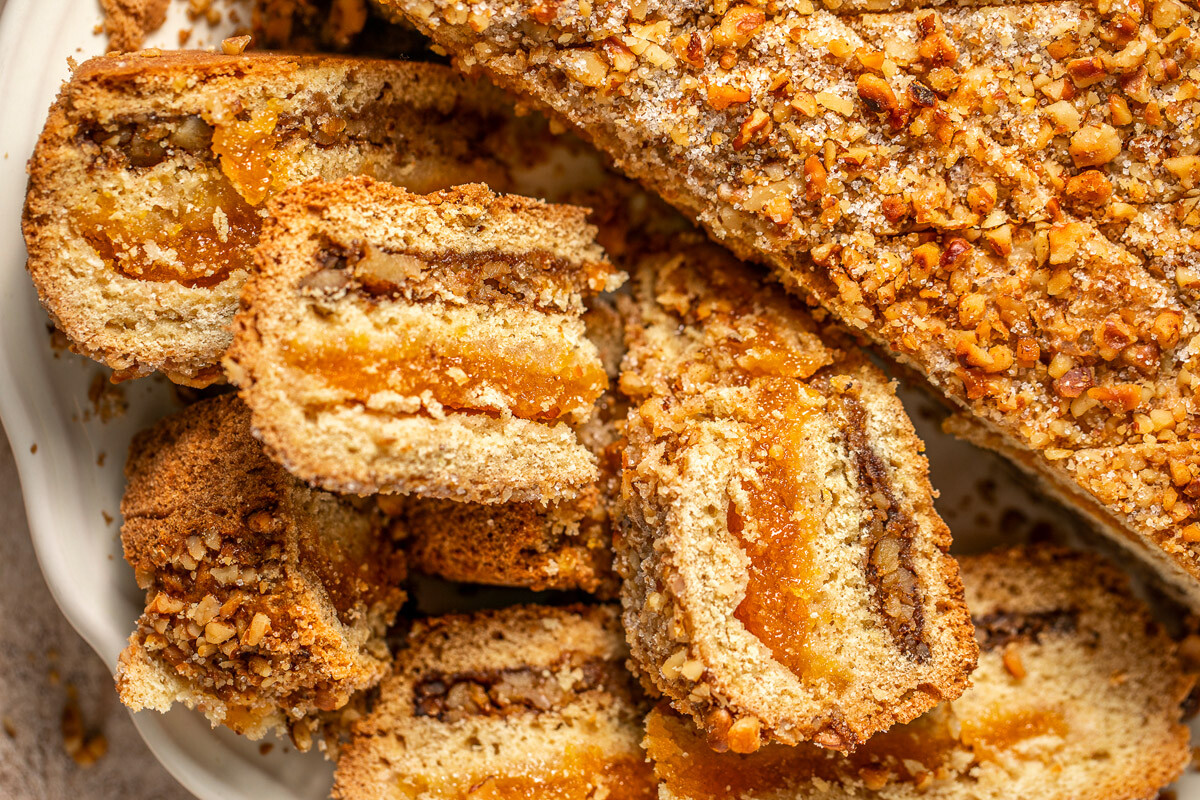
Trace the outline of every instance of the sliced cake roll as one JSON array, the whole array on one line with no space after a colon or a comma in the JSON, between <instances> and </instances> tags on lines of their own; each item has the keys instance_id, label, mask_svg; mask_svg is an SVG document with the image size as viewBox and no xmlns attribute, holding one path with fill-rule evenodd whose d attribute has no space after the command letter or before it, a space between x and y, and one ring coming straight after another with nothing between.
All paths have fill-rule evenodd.
<instances>
[{"instance_id":1,"label":"sliced cake roll","mask_svg":"<svg viewBox=\"0 0 1200 800\"><path fill-rule=\"evenodd\" d=\"M274 456L294 474L330 490L363 493L408 493L473 502L548 501L572 496L597 477L594 455L580 442L573 426L586 421L608 384L604 365L582 322L583 297L617 287L625 276L606 260L583 209L494 194L479 184L422 196L362 178L301 186L273 200L256 257L257 271L246 285L226 368L253 412L255 430Z\"/></svg>"},{"instance_id":2,"label":"sliced cake roll","mask_svg":"<svg viewBox=\"0 0 1200 800\"><path fill-rule=\"evenodd\" d=\"M923 448L886 378L853 348L819 328L802 305L711 244L677 238L666 251L646 256L638 269L622 387L636 403L628 418L623 478L626 523L616 543L631 654L644 679L705 729L713 748L749 752L771 740L849 750L897 722L905 722L963 691L977 652L946 527L934 510Z\"/></svg>"},{"instance_id":3,"label":"sliced cake roll","mask_svg":"<svg viewBox=\"0 0 1200 800\"><path fill-rule=\"evenodd\" d=\"M489 87L462 79L443 67L426 64L258 54L232 57L199 52L93 58L77 68L54 105L32 160L24 224L30 271L43 304L77 350L113 367L121 379L160 370L178 382L201 385L220 379L219 359L231 340L229 328L260 230L265 198L303 180L367 174L424 192L478 179L508 189L511 173L532 158L515 144L539 123L515 123L508 103Z\"/></svg>"},{"instance_id":4,"label":"sliced cake roll","mask_svg":"<svg viewBox=\"0 0 1200 800\"><path fill-rule=\"evenodd\" d=\"M346 706L352 694L375 685L386 672L390 654L382 636L404 600L405 559L402 550L372 503L311 489L268 459L250 432L250 413L234 395L226 395L191 406L135 437L125 471L128 482L122 503L124 551L148 602L117 668L117 685L122 701L133 710L167 710L176 702L203 711L210 720L256 739L271 730L290 731L297 745L307 749L316 715Z\"/></svg>"},{"instance_id":5,"label":"sliced cake roll","mask_svg":"<svg viewBox=\"0 0 1200 800\"><path fill-rule=\"evenodd\" d=\"M598 458L599 479L581 490L577 498L545 506L532 502L489 505L410 497L379 496L380 505L399 516L407 535L410 568L456 581L544 589L581 589L606 598L615 597L618 583L612 564L613 506L620 493L620 437L627 408L622 396L613 390L598 399L593 417L578 429L580 439ZM593 299L584 317L589 337L598 345L610 381L616 381L624 348L623 325L614 303L604 296Z\"/></svg>"},{"instance_id":6,"label":"sliced cake roll","mask_svg":"<svg viewBox=\"0 0 1200 800\"><path fill-rule=\"evenodd\" d=\"M395 800L524 797L653 800L657 791L640 745L643 708L635 683L622 664L628 655L615 607L576 607L560 608L527 606L474 614L430 618L415 623L371 714L354 725L351 740L339 757L333 796L341 800Z\"/></svg>"},{"instance_id":7,"label":"sliced cake roll","mask_svg":"<svg viewBox=\"0 0 1200 800\"><path fill-rule=\"evenodd\" d=\"M701 733L666 707L649 715L645 745L656 769L662 800L781 800L863 798L1044 798L1048 800L1121 800L1153 797L1189 763L1188 730L1181 722L1181 706L1193 678L1184 674L1171 641L1152 620L1145 606L1131 595L1127 580L1099 558L1053 549L1001 552L961 560L961 568L982 651L969 691L916 720L874 737L849 758L805 745L793 748L773 744L751 755L712 752Z\"/></svg>"},{"instance_id":8,"label":"sliced cake roll","mask_svg":"<svg viewBox=\"0 0 1200 800\"><path fill-rule=\"evenodd\" d=\"M1200 411L1195 390L1200 372L1196 191L1200 170L1196 71L1200 66L1200 8L1175 0L1138 4L1063 1L990 5L971 2L883 14L843 12L882 6L853 1L833 13L805 0L776 3L535 3L483 0L465 14L450 0L384 0L453 54L460 68L483 72L563 120L611 155L616 165L688 214L742 258L769 262L792 289L815 300L933 384L966 414L976 436L1014 458L1157 570L1178 597L1200 608ZM1112 470L1092 470L1082 462L1103 462L1116 453Z\"/></svg>"}]
</instances>

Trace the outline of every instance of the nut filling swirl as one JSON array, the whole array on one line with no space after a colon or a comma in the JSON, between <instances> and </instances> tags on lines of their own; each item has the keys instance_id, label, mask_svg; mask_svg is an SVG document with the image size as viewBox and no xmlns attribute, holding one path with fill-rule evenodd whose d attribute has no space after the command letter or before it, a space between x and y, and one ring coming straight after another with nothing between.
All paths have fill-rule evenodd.
<instances>
[{"instance_id":1,"label":"nut filling swirl","mask_svg":"<svg viewBox=\"0 0 1200 800\"><path fill-rule=\"evenodd\" d=\"M988 651L1004 647L1013 642L1028 641L1039 644L1042 637L1049 634L1066 635L1075 633L1078 627L1078 609L1067 608L1047 611L1018 613L1000 610L973 619L981 650Z\"/></svg>"},{"instance_id":2,"label":"nut filling swirl","mask_svg":"<svg viewBox=\"0 0 1200 800\"><path fill-rule=\"evenodd\" d=\"M457 304L475 302L502 302L531 307L541 311L582 309L581 294L605 290L616 274L615 268L606 263L588 264L583 268L547 250L533 249L515 253L491 248L474 251L426 251L375 246L359 241L344 243L331 240L313 256L314 268L298 285L304 294L330 300L354 291L373 298L418 301L440 299Z\"/></svg>"},{"instance_id":3,"label":"nut filling swirl","mask_svg":"<svg viewBox=\"0 0 1200 800\"><path fill-rule=\"evenodd\" d=\"M525 713L539 714L559 710L575 701L586 692L601 691L623 698L631 696L630 678L620 661L592 658L579 659L570 654L558 663L544 667L526 666L466 671L454 673L430 672L416 681L413 688L414 714L419 717L435 717L441 722L449 723L476 716L506 716Z\"/></svg>"},{"instance_id":4,"label":"nut filling swirl","mask_svg":"<svg viewBox=\"0 0 1200 800\"><path fill-rule=\"evenodd\" d=\"M844 429L845 443L852 456L866 510L863 523L863 541L868 554L866 569L868 579L875 591L879 612L898 647L910 658L923 664L930 659L930 649L924 638L923 598L912 562L912 543L917 531L916 524L898 500L889 481L887 467L871 445L866 428L866 412L858 397L848 393L831 395L833 403L846 422Z\"/></svg>"}]
</instances>

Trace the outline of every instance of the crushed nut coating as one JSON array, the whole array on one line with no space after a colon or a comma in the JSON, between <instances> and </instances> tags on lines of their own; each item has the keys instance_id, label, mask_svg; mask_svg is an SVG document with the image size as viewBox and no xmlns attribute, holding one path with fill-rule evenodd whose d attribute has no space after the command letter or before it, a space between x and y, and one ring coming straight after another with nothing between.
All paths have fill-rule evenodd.
<instances>
[{"instance_id":1,"label":"crushed nut coating","mask_svg":"<svg viewBox=\"0 0 1200 800\"><path fill-rule=\"evenodd\" d=\"M1200 289L1200 11L1178 0L1076 0L1012 5L948 4L939 8L862 13L880 4L802 0L667 3L660 0L567 0L540 4L537 16L517 1L481 0L471 6L488 24L472 29L459 24L447 0L388 0L468 69L481 69L502 85L532 97L612 155L619 166L692 216L740 256L769 262L792 289L813 297L970 411L986 435L1094 511L1104 524L1130 530L1200 603L1200 501L1184 490L1200 478L1200 320L1196 312ZM586 82L571 65L587 62Z\"/></svg>"}]
</instances>

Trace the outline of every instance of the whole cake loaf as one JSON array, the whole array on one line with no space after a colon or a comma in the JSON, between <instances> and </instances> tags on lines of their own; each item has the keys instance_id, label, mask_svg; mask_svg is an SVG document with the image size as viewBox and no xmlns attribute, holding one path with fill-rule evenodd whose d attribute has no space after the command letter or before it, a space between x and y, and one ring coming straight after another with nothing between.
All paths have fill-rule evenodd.
<instances>
[{"instance_id":1,"label":"whole cake loaf","mask_svg":"<svg viewBox=\"0 0 1200 800\"><path fill-rule=\"evenodd\" d=\"M232 394L196 403L154 425L134 438L126 468L127 485L121 506L123 551L147 597L144 611L117 668L117 685L122 701L133 710L168 710L175 702L199 709L212 721L256 739L271 731L290 733L297 746L307 750L319 714L337 710L382 679L390 661L384 633L404 601L405 557L399 540L370 500L342 497L308 487L268 459L250 432L250 411Z\"/></svg>"},{"instance_id":2,"label":"whole cake loaf","mask_svg":"<svg viewBox=\"0 0 1200 800\"><path fill-rule=\"evenodd\" d=\"M245 286L226 369L253 413L254 429L272 454L294 474L330 490L363 493L412 493L472 502L547 501L569 498L598 477L594 454L580 442L574 427L589 419L608 382L597 347L585 334L583 297L619 287L625 276L608 262L581 207L550 205L472 185L422 196L364 178L299 186L273 199L256 255L256 270Z\"/></svg>"},{"instance_id":3,"label":"whole cake loaf","mask_svg":"<svg viewBox=\"0 0 1200 800\"><path fill-rule=\"evenodd\" d=\"M1187 728L1181 723L1182 704L1195 677L1184 673L1171 642L1129 590L1127 579L1097 557L1048 548L996 552L961 560L962 573L982 650L970 690L912 722L876 736L849 757L805 745L790 748L774 744L748 756L713 753L689 722L662 707L649 714L645 744L660 782L660 800L797 800L869 798L896 800L924 797L950 799L1030 798L1108 800L1159 797L1159 790L1179 775L1190 759Z\"/></svg>"},{"instance_id":4,"label":"whole cake loaf","mask_svg":"<svg viewBox=\"0 0 1200 800\"><path fill-rule=\"evenodd\" d=\"M636 274L621 387L631 397L623 475L623 523L615 545L632 658L645 682L706 730L713 747L747 753L772 740L851 750L872 736L963 692L977 651L955 563L947 553L951 534L935 511L923 448L888 380L845 339L817 324L801 302L699 235L681 234L642 256Z\"/></svg>"},{"instance_id":5,"label":"whole cake loaf","mask_svg":"<svg viewBox=\"0 0 1200 800\"><path fill-rule=\"evenodd\" d=\"M1156 569L1180 598L1200 607L1200 454L1196 448L1200 351L1197 181L1200 177L1197 8L1175 0L1146 3L1067 1L997 5L969 3L882 14L855 12L892 4L784 2L525 2L482 0L466 12L449 0L382 0L383 5L406 16L469 71L480 71L549 111L612 156L618 166L680 208L741 257L771 264L787 285L819 302L921 375L966 414L954 429L1006 454Z\"/></svg>"}]
</instances>

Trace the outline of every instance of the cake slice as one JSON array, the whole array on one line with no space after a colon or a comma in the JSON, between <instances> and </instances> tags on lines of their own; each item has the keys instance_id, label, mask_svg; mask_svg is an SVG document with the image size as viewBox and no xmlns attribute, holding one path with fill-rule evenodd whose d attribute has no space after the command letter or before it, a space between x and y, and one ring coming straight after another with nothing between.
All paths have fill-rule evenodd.
<instances>
[{"instance_id":1,"label":"cake slice","mask_svg":"<svg viewBox=\"0 0 1200 800\"><path fill-rule=\"evenodd\" d=\"M526 606L466 615L452 615L421 620L414 624L370 715L353 726L351 739L339 758L333 794L339 800L409 800L435 796L443 800L510 797L607 798L614 800L653 800L657 791L640 744L644 708L634 681L622 664L627 655L616 608L575 606L561 608Z\"/></svg>"},{"instance_id":2,"label":"cake slice","mask_svg":"<svg viewBox=\"0 0 1200 800\"><path fill-rule=\"evenodd\" d=\"M146 607L117 666L117 686L122 701L133 710L168 710L175 702L200 710L212 721L256 739L271 731L290 732L297 746L307 750L319 714L345 707L352 695L380 682L390 661L383 634L404 601L405 558L401 546L371 502L311 489L268 459L250 433L250 413L234 395L225 395L192 405L134 437L126 468L127 486L122 502L124 553L146 595Z\"/></svg>"},{"instance_id":3,"label":"cake slice","mask_svg":"<svg viewBox=\"0 0 1200 800\"><path fill-rule=\"evenodd\" d=\"M852 750L873 735L962 693L977 652L955 562L947 554L951 534L934 510L923 447L887 379L848 342L817 325L803 305L727 254L693 236L681 235L639 263L622 386L635 404L628 417L623 479L625 525L615 543L631 651L642 678L706 730L712 747L749 753L770 740Z\"/></svg>"},{"instance_id":4,"label":"cake slice","mask_svg":"<svg viewBox=\"0 0 1200 800\"><path fill-rule=\"evenodd\" d=\"M962 559L960 563L982 650L970 690L917 720L874 737L849 758L803 745L792 749L774 744L751 755L715 754L688 721L660 707L648 716L646 746L660 783L660 800L780 800L862 798L1042 798L1046 800L1121 800L1153 797L1189 763L1188 731L1181 721L1181 705L1195 676L1185 676L1172 643L1130 591L1127 579L1097 557L1048 548L999 552Z\"/></svg>"},{"instance_id":5,"label":"cake slice","mask_svg":"<svg viewBox=\"0 0 1200 800\"><path fill-rule=\"evenodd\" d=\"M525 3L483 0L464 17L450 0L381 0L407 16L469 71L480 71L556 116L608 153L618 166L685 212L741 257L769 263L790 289L819 301L847 326L874 341L964 411L977 440L990 442L1099 523L1097 527L1154 567L1179 599L1200 608L1200 450L1197 441L1200 318L1194 308L1200 280L1194 264L1194 192L1198 174L1194 70L1200 62L1196 7L1168 0L1147 9L1120 3L1054 2L875 14L834 14L805 0L764 7L740 3ZM1079 463L1107 461L1113 468L1094 470Z\"/></svg>"},{"instance_id":6,"label":"cake slice","mask_svg":"<svg viewBox=\"0 0 1200 800\"><path fill-rule=\"evenodd\" d=\"M583 297L618 287L625 277L606 260L582 209L497 194L478 184L421 196L364 178L300 186L274 199L256 256L256 274L246 283L225 368L253 413L254 430L274 457L300 478L334 491L361 493L412 493L471 502L548 501L571 497L597 477L594 455L579 441L572 425L586 421L608 384L604 366L582 320Z\"/></svg>"},{"instance_id":7,"label":"cake slice","mask_svg":"<svg viewBox=\"0 0 1200 800\"><path fill-rule=\"evenodd\" d=\"M581 490L577 498L545 506L531 502L490 505L387 495L379 496L380 505L401 519L408 538L409 568L455 581L543 589L580 589L607 599L616 596L618 581L612 565L613 512L620 491L621 433L627 406L621 393L610 391L597 400L593 418L577 429L581 440L598 458L599 480ZM597 344L610 381L616 382L624 349L623 324L615 303L603 295L592 300L584 317L589 337Z\"/></svg>"},{"instance_id":8,"label":"cake slice","mask_svg":"<svg viewBox=\"0 0 1200 800\"><path fill-rule=\"evenodd\" d=\"M29 269L44 306L77 351L113 367L119 380L160 370L182 384L204 385L222 378L218 361L232 339L229 328L262 224L264 199L306 179L368 174L423 192L481 179L501 189L510 188L547 139L543 123L514 121L509 102L489 86L465 80L439 65L322 57L153 51L145 54L93 58L78 67L53 106L32 159L24 223Z\"/></svg>"}]
</instances>

